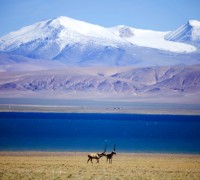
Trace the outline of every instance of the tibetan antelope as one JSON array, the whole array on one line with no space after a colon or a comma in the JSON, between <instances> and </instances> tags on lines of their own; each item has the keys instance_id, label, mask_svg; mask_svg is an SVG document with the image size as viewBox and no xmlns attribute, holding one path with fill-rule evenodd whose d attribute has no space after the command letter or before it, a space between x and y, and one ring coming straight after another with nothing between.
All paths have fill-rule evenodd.
<instances>
[{"instance_id":1,"label":"tibetan antelope","mask_svg":"<svg viewBox=\"0 0 200 180\"><path fill-rule=\"evenodd\" d=\"M93 163L92 160L92 159L96 159L97 161L97 163L99 163L99 159L104 156L106 156L105 151L106 153L106 145L103 153L92 153L88 155L88 157L87 164L90 160L92 164Z\"/></svg>"},{"instance_id":2,"label":"tibetan antelope","mask_svg":"<svg viewBox=\"0 0 200 180\"><path fill-rule=\"evenodd\" d=\"M111 153L107 154L106 155L107 159L107 163L109 160L109 163L112 163L112 159L113 155L116 155L115 149L115 145L114 144L114 149Z\"/></svg>"}]
</instances>

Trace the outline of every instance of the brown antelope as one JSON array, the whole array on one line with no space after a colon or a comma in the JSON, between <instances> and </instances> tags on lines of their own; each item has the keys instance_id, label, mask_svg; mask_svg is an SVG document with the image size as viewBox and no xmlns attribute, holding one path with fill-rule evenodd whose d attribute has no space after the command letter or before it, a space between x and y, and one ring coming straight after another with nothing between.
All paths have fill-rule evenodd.
<instances>
[{"instance_id":1,"label":"brown antelope","mask_svg":"<svg viewBox=\"0 0 200 180\"><path fill-rule=\"evenodd\" d=\"M115 145L114 144L114 149L111 153L107 154L106 155L107 159L107 163L109 160L109 163L112 163L112 159L113 155L116 155L115 149Z\"/></svg>"},{"instance_id":2,"label":"brown antelope","mask_svg":"<svg viewBox=\"0 0 200 180\"><path fill-rule=\"evenodd\" d=\"M106 156L105 151L106 153L106 145L103 153L92 153L88 155L88 157L87 164L90 160L92 164L93 163L92 160L92 159L96 159L97 161L97 163L99 163L99 159L104 156Z\"/></svg>"}]
</instances>

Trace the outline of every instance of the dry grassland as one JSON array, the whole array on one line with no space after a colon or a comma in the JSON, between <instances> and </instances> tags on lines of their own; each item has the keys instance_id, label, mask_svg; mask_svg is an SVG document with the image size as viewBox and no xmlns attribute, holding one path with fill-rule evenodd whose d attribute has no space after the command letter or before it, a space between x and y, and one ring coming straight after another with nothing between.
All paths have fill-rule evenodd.
<instances>
[{"instance_id":1,"label":"dry grassland","mask_svg":"<svg viewBox=\"0 0 200 180\"><path fill-rule=\"evenodd\" d=\"M163 179L161 180L170 179L179 179L183 180L186 179L190 180L193 179L200 180L200 156L196 155L181 155L159 154L118 154L113 157L113 163L111 164L106 163L105 157L101 158L98 165L94 159L94 164L88 163L87 165L87 157L85 153L30 153L21 153L17 154L7 153L0 153L0 178L1 180L46 179L58 179L103 179L101 180L112 179Z\"/></svg>"}]
</instances>

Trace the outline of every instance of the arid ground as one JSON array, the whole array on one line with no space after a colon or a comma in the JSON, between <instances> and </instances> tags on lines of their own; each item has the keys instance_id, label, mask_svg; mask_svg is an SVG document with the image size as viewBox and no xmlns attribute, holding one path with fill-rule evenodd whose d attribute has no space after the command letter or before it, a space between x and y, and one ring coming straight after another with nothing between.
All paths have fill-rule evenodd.
<instances>
[{"instance_id":1,"label":"arid ground","mask_svg":"<svg viewBox=\"0 0 200 180\"><path fill-rule=\"evenodd\" d=\"M119 153L113 157L113 164L108 164L105 157L102 157L98 165L94 159L94 164L88 163L87 165L87 153L53 152L0 152L0 179L4 180L5 179L21 180L26 179L104 179L173 179L200 179L200 155L196 155L154 154L149 154L131 153L133 154Z\"/></svg>"}]
</instances>

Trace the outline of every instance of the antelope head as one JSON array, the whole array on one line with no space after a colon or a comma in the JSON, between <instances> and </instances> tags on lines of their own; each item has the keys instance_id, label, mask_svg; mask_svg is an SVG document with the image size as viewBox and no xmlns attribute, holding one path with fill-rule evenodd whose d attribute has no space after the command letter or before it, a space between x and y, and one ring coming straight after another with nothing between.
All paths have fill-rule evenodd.
<instances>
[{"instance_id":1,"label":"antelope head","mask_svg":"<svg viewBox=\"0 0 200 180\"><path fill-rule=\"evenodd\" d=\"M98 153L99 157L106 156L106 151L107 145L106 145L103 152L102 153Z\"/></svg>"},{"instance_id":2,"label":"antelope head","mask_svg":"<svg viewBox=\"0 0 200 180\"><path fill-rule=\"evenodd\" d=\"M116 145L114 145L114 148L112 152L115 156L116 154L115 149L116 151Z\"/></svg>"}]
</instances>

